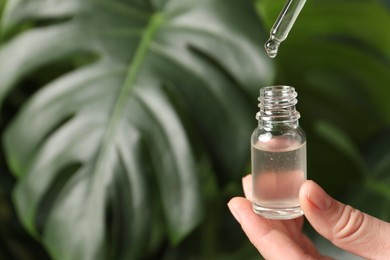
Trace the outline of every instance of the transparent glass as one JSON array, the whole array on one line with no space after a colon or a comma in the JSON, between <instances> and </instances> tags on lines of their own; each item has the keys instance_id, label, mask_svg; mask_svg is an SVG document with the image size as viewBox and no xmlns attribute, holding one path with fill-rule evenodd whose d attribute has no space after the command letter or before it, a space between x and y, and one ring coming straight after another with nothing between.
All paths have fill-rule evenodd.
<instances>
[{"instance_id":1,"label":"transparent glass","mask_svg":"<svg viewBox=\"0 0 390 260\"><path fill-rule=\"evenodd\" d=\"M274 86L261 89L259 100L260 111L257 115L259 125L254 131L251 138L251 146L253 186L253 199L252 204L254 212L270 219L291 219L303 215L299 202L299 190L302 184L306 179L307 170L306 167L306 136L298 121L300 114L295 108L297 102L295 88L287 86Z\"/></svg>"},{"instance_id":2,"label":"transparent glass","mask_svg":"<svg viewBox=\"0 0 390 260\"><path fill-rule=\"evenodd\" d=\"M275 58L277 55L280 43L286 39L297 18L301 11L306 1L307 0L288 0L282 10L274 24L271 30L269 40L265 44L265 48L267 53L270 58Z\"/></svg>"}]
</instances>

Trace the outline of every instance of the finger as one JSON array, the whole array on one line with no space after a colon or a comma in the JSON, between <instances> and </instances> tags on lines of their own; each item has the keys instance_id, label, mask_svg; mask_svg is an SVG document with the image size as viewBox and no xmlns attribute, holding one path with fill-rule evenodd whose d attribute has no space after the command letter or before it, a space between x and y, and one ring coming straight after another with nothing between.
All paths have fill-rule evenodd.
<instances>
[{"instance_id":1,"label":"finger","mask_svg":"<svg viewBox=\"0 0 390 260\"><path fill-rule=\"evenodd\" d=\"M317 249L310 239L304 234L302 234L302 246L303 250L307 252L311 255L315 257L317 259L328 260L333 259L333 258L325 256L322 256Z\"/></svg>"},{"instance_id":2,"label":"finger","mask_svg":"<svg viewBox=\"0 0 390 260\"><path fill-rule=\"evenodd\" d=\"M298 218L281 221L282 225L283 223L287 231L291 234L303 233L302 232L302 228L304 223L304 219L301 215L301 217L298 217ZM290 223L288 222L294 222L293 226L291 223Z\"/></svg>"},{"instance_id":3,"label":"finger","mask_svg":"<svg viewBox=\"0 0 390 260\"><path fill-rule=\"evenodd\" d=\"M365 258L376 259L390 259L390 224L370 216L355 209L350 206L342 204L332 198L313 181L306 181L302 186L300 192L300 203L307 219L318 232L337 246L350 252L361 256Z\"/></svg>"},{"instance_id":4,"label":"finger","mask_svg":"<svg viewBox=\"0 0 390 260\"><path fill-rule=\"evenodd\" d=\"M296 234L301 232L303 224L303 218L301 217L291 220L289 220L295 222L295 224L294 225L290 225L289 221L279 222L280 225L278 225L279 229L281 226L285 231L290 233L291 234ZM252 175L248 175L242 178L243 189L244 191L245 196L248 200L252 201L252 188L253 190L252 181Z\"/></svg>"},{"instance_id":5,"label":"finger","mask_svg":"<svg viewBox=\"0 0 390 260\"><path fill-rule=\"evenodd\" d=\"M242 178L242 183L245 196L248 200L252 201L252 175L248 175Z\"/></svg>"},{"instance_id":6,"label":"finger","mask_svg":"<svg viewBox=\"0 0 390 260\"><path fill-rule=\"evenodd\" d=\"M229 208L233 215L241 225L248 238L259 251L265 259L313 259L301 249L295 241L282 232L272 227L271 222L268 220L253 213L250 201L246 199L237 197L230 200L228 204Z\"/></svg>"}]
</instances>

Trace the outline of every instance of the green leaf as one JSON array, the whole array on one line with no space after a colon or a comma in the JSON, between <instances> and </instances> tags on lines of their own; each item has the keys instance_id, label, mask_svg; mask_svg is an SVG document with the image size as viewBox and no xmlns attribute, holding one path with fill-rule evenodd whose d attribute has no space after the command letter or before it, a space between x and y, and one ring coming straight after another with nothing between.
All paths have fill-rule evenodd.
<instances>
[{"instance_id":1,"label":"green leaf","mask_svg":"<svg viewBox=\"0 0 390 260\"><path fill-rule=\"evenodd\" d=\"M382 2L383 5L388 8L389 11L390 9L390 1L388 0L380 0L378 1Z\"/></svg>"},{"instance_id":2,"label":"green leaf","mask_svg":"<svg viewBox=\"0 0 390 260\"><path fill-rule=\"evenodd\" d=\"M364 147L365 152L364 156L367 167L365 179L361 184L352 186L347 198L350 203L367 213L375 216L386 221L390 221L390 178L389 174L390 166L390 133L387 127L367 141L367 143ZM352 196L357 189L360 191L357 196Z\"/></svg>"},{"instance_id":3,"label":"green leaf","mask_svg":"<svg viewBox=\"0 0 390 260\"><path fill-rule=\"evenodd\" d=\"M390 221L390 179L389 175L390 165L390 134L388 129L385 129L369 140L364 148L365 153L364 157L367 168L364 181L361 183L352 183L345 198L347 202L363 211L386 221Z\"/></svg>"},{"instance_id":4,"label":"green leaf","mask_svg":"<svg viewBox=\"0 0 390 260\"><path fill-rule=\"evenodd\" d=\"M358 149L349 138L346 134L341 131L337 126L333 125L329 122L323 121L318 121L314 126L318 134L341 151L352 160L355 164L359 166L363 173L365 169L364 165L364 161Z\"/></svg>"},{"instance_id":5,"label":"green leaf","mask_svg":"<svg viewBox=\"0 0 390 260\"><path fill-rule=\"evenodd\" d=\"M197 166L201 153L210 158L221 182L239 176L249 157L248 140L255 123L253 110L259 87L269 84L274 74L272 64L259 49L265 39L263 30L249 2L213 0L128 1L90 0L57 0L48 2L43 0L7 1L2 26L5 32L26 21L36 21L38 25L13 38L0 49L0 102L7 98L7 94L28 75L39 69L64 60L71 55L97 55L97 59L86 65L64 74L41 88L20 111L3 136L7 160L18 180L14 198L19 216L28 230L44 243L54 259L125 259L138 258L150 245L149 240L161 239L161 230L167 233L172 243L177 243L197 226L202 216L202 189ZM155 224L166 223L156 231ZM39 21L53 21L48 24Z\"/></svg>"},{"instance_id":6,"label":"green leaf","mask_svg":"<svg viewBox=\"0 0 390 260\"><path fill-rule=\"evenodd\" d=\"M366 174L371 178L377 179L385 182L390 181L390 177L388 173L390 169L390 133L388 128L385 128L377 134L369 139L364 147L365 154L365 159L369 172Z\"/></svg>"}]
</instances>

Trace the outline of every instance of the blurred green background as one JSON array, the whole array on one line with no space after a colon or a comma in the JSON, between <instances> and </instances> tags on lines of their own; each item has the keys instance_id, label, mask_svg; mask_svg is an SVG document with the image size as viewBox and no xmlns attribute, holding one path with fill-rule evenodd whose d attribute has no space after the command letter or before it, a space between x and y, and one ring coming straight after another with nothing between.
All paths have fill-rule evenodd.
<instances>
[{"instance_id":1,"label":"blurred green background","mask_svg":"<svg viewBox=\"0 0 390 260\"><path fill-rule=\"evenodd\" d=\"M0 259L258 259L258 255L228 211L226 204L231 197L242 194L240 178L250 172L250 134L256 126L257 99L260 87L276 84L294 85L299 95L298 108L302 116L300 122L308 136L308 177L316 181L335 197L383 220L390 220L390 0L308 0L288 38L281 46L277 59L267 58L262 47L277 16L286 2L278 0L38 0L0 0L1 19L0 80L0 132L2 143L0 155ZM320 240L309 227L304 227L325 254L341 257L347 256Z\"/></svg>"}]
</instances>

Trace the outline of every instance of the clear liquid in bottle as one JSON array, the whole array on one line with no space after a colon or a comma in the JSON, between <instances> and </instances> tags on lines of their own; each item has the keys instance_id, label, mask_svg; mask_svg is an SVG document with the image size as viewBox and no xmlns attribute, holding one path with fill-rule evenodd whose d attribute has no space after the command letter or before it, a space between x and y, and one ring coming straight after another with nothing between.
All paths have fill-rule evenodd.
<instances>
[{"instance_id":1,"label":"clear liquid in bottle","mask_svg":"<svg viewBox=\"0 0 390 260\"><path fill-rule=\"evenodd\" d=\"M256 213L265 217L273 219L291 219L303 215L299 202L299 191L302 184L306 179L306 142L302 143L296 142L291 145L291 140L285 140L284 136L272 138L272 142L258 142L252 145L253 202L253 208Z\"/></svg>"}]
</instances>

